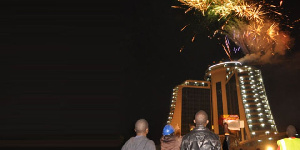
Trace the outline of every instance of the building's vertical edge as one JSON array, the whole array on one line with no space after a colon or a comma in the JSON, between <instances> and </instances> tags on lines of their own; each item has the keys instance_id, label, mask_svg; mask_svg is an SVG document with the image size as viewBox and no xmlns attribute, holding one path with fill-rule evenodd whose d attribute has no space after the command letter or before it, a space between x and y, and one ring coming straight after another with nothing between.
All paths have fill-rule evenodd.
<instances>
[{"instance_id":1,"label":"building's vertical edge","mask_svg":"<svg viewBox=\"0 0 300 150\"><path fill-rule=\"evenodd\" d=\"M213 114L213 120L212 124L214 131L215 134L219 134L218 118L217 100L217 97L216 86L215 82L211 82L211 90L212 96L211 94L212 98L212 104L213 110L212 108Z\"/></svg>"},{"instance_id":2,"label":"building's vertical edge","mask_svg":"<svg viewBox=\"0 0 300 150\"><path fill-rule=\"evenodd\" d=\"M175 130L176 134L182 135L181 134L181 124L182 108L182 86L178 86L178 89L176 101L174 110L174 114L170 124L174 127L176 131Z\"/></svg>"},{"instance_id":3,"label":"building's vertical edge","mask_svg":"<svg viewBox=\"0 0 300 150\"><path fill-rule=\"evenodd\" d=\"M225 76L226 78L226 73L225 68L223 71L222 69L222 74L224 74L224 76L223 76L221 81L222 91L222 95L223 109L223 115L228 115L228 111L227 100L227 96L226 89L227 91L226 86L226 80Z\"/></svg>"},{"instance_id":4,"label":"building's vertical edge","mask_svg":"<svg viewBox=\"0 0 300 150\"><path fill-rule=\"evenodd\" d=\"M239 109L240 111L239 110L240 115L239 113L240 120L244 120L244 127L247 138L247 140L250 140L251 138L250 134L251 135L249 128L249 127L246 116L245 112L245 108L244 107L242 98L240 84L238 83L240 83L239 79L238 72L237 70L234 70L236 81L237 94L238 100ZM243 136L242 138L242 141L245 140Z\"/></svg>"}]
</instances>

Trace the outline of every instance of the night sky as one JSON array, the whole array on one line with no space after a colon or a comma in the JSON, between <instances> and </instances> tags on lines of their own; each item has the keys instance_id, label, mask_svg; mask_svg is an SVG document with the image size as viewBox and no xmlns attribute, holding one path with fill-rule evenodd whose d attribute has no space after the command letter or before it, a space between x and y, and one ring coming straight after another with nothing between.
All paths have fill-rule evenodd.
<instances>
[{"instance_id":1,"label":"night sky","mask_svg":"<svg viewBox=\"0 0 300 150\"><path fill-rule=\"evenodd\" d=\"M0 65L2 69L0 83L0 139L47 139L52 138L59 139L78 138L127 139L134 134L133 130L135 121L140 118L144 118L149 121L150 129L148 136L158 144L162 129L166 122L169 111L169 106L173 87L188 79L203 80L205 70L215 62L229 60L223 49L216 39L209 39L207 30L199 30L194 42L189 41L193 35L193 31L180 32L181 28L195 19L192 15L185 15L183 9L175 9L170 7L180 3L174 0L139 0L116 2L89 1L27 0L2 0L0 4ZM280 63L272 64L257 65L262 71L264 83L272 112L279 131L284 131L287 125L293 124L300 130L300 120L298 116L300 112L300 78L299 23L295 23L295 29L290 30L292 36L295 40L295 44L284 57L280 58ZM289 14L291 20L299 20L299 11L295 1L283 1L284 11ZM185 49L180 54L179 49L184 45Z\"/></svg>"}]
</instances>

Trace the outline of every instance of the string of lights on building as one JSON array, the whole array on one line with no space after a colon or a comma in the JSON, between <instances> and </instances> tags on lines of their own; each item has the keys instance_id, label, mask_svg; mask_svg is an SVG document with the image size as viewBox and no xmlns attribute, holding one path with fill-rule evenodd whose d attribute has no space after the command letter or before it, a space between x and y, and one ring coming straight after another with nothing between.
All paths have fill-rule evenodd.
<instances>
[{"instance_id":1,"label":"string of lights on building","mask_svg":"<svg viewBox=\"0 0 300 150\"><path fill-rule=\"evenodd\" d=\"M219 115L235 113L231 115L239 115L240 119L244 121L245 129L245 133L239 133L243 135L241 141L245 140L256 139L257 142L263 142L261 136L267 136L269 140L274 140L272 136L278 134L277 128L272 114L264 85L261 71L255 67L243 65L239 62L235 61L224 62L210 66L205 73L204 79L203 81L195 80L187 80L173 89L169 115L167 120L167 124L178 125L183 128L185 123L183 117L188 103L189 99L185 98L188 92L183 93L183 88L189 88L208 89L209 98L198 97L198 101L205 101L210 105L210 109L208 110L211 124L211 129L218 134L222 134L221 128L218 122ZM182 131L181 131L181 133L187 133ZM202 107L202 104L198 106ZM199 111L202 108L198 108Z\"/></svg>"}]
</instances>

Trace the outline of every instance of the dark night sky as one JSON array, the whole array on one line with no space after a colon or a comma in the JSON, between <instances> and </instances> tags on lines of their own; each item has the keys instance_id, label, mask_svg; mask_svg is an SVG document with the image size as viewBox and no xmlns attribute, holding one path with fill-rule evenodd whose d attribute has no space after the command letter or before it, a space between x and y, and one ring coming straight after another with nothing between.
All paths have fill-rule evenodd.
<instances>
[{"instance_id":1,"label":"dark night sky","mask_svg":"<svg viewBox=\"0 0 300 150\"><path fill-rule=\"evenodd\" d=\"M157 144L168 113L172 88L188 79L202 80L206 69L214 61L219 61L227 58L222 48L215 39L211 40L207 38L207 31L201 31L193 44L190 40L193 32L180 32L180 30L192 17L184 14L184 10L170 8L170 6L180 4L176 1L168 0L149 0L107 3L96 1L69 1L45 0L41 1L33 0L9 0L0 2L0 64L2 68L0 83L1 92L0 99L0 139L19 138L54 137L87 136L110 134L111 139L115 136L122 136L126 139L134 135L133 128L135 121L140 118L148 119L150 126L149 138L153 139ZM293 124L300 129L300 118L295 116L300 113L300 91L300 79L300 56L298 43L299 24L292 31L292 35L295 39L295 45L285 57L283 63L275 64L261 65L263 76L268 97L279 131L283 131L288 124ZM284 1L284 6L294 20L300 18L295 2ZM179 54L179 50L182 45L187 46L183 52Z\"/></svg>"}]
</instances>

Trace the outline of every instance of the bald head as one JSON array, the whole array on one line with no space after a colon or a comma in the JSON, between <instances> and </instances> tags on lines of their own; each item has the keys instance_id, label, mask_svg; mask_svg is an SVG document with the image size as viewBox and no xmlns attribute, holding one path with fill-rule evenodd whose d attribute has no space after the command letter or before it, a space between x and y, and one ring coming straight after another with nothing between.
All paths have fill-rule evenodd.
<instances>
[{"instance_id":1,"label":"bald head","mask_svg":"<svg viewBox=\"0 0 300 150\"><path fill-rule=\"evenodd\" d=\"M286 133L288 136L289 137L295 137L296 133L297 133L296 129L293 125L289 125L287 128Z\"/></svg>"},{"instance_id":2,"label":"bald head","mask_svg":"<svg viewBox=\"0 0 300 150\"><path fill-rule=\"evenodd\" d=\"M136 133L146 133L146 132L148 129L148 122L144 119L139 119L135 124L135 129Z\"/></svg>"},{"instance_id":3,"label":"bald head","mask_svg":"<svg viewBox=\"0 0 300 150\"><path fill-rule=\"evenodd\" d=\"M195 121L196 125L201 125L206 126L208 122L208 116L206 112L202 110L198 111L195 115Z\"/></svg>"}]
</instances>

